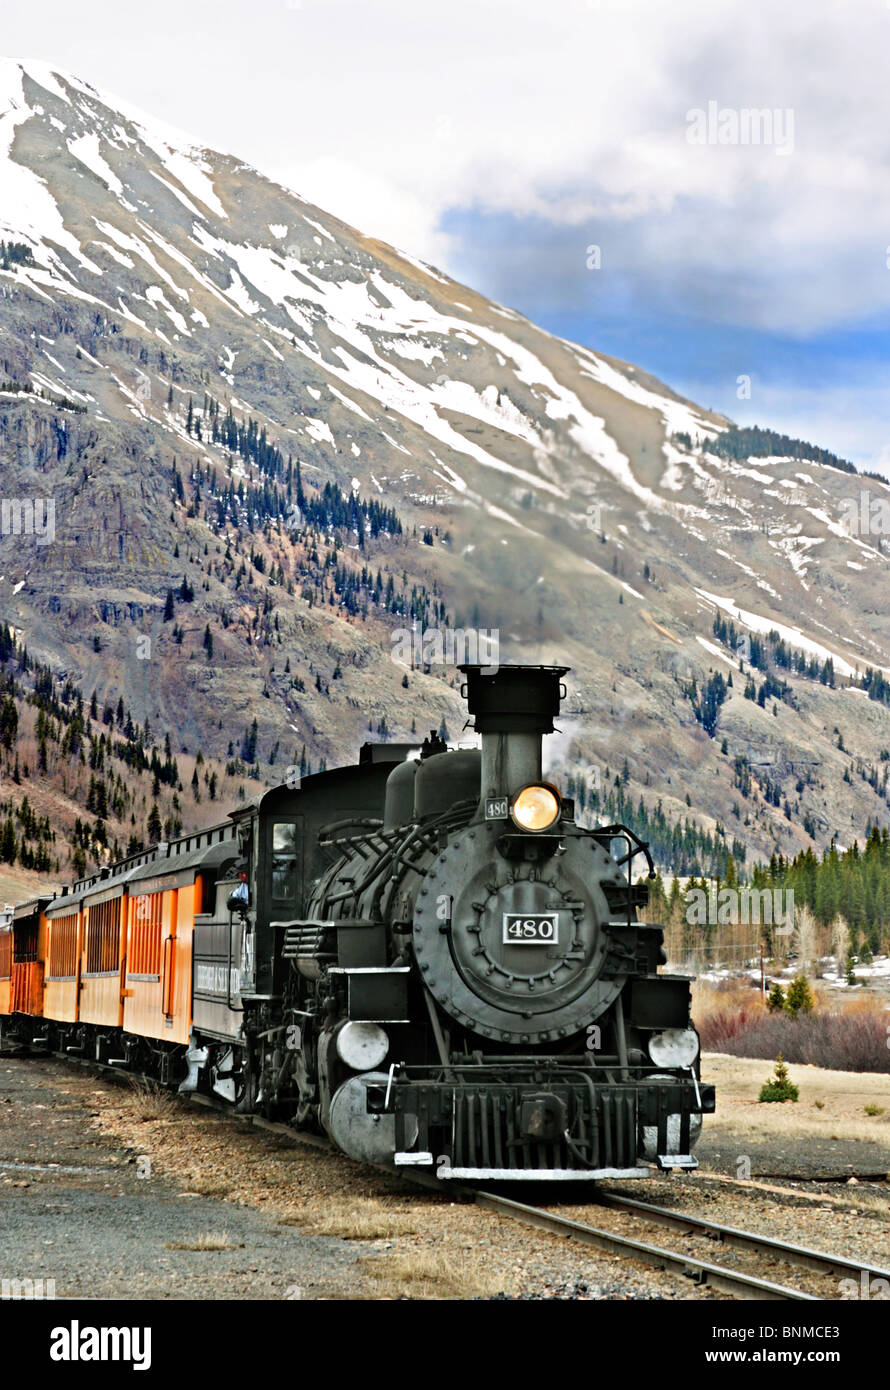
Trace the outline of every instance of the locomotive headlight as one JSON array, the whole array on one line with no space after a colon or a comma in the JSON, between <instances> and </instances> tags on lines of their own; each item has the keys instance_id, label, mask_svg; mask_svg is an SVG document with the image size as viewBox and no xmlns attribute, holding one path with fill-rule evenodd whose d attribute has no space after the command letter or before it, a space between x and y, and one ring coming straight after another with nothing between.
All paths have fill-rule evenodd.
<instances>
[{"instance_id":1,"label":"locomotive headlight","mask_svg":"<svg viewBox=\"0 0 890 1390\"><path fill-rule=\"evenodd\" d=\"M554 788L546 784L526 786L514 797L511 808L511 813L514 823L522 829L532 831L543 831L549 829L559 818L561 806L560 797Z\"/></svg>"},{"instance_id":2,"label":"locomotive headlight","mask_svg":"<svg viewBox=\"0 0 890 1390\"><path fill-rule=\"evenodd\" d=\"M649 1042L649 1054L652 1061L659 1067L689 1067L695 1062L699 1054L700 1047L698 1035L693 1028L667 1030L652 1035Z\"/></svg>"},{"instance_id":3,"label":"locomotive headlight","mask_svg":"<svg viewBox=\"0 0 890 1390\"><path fill-rule=\"evenodd\" d=\"M341 1060L354 1071L370 1071L380 1066L388 1053L390 1044L388 1036L384 1029L374 1022L352 1020L346 1022L340 1029L336 1038L336 1050Z\"/></svg>"}]
</instances>

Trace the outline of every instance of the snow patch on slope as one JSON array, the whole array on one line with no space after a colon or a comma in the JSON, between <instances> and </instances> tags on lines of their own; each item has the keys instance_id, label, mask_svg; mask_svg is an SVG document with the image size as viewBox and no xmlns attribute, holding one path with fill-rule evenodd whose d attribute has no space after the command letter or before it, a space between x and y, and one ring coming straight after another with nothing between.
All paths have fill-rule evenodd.
<instances>
[{"instance_id":1,"label":"snow patch on slope","mask_svg":"<svg viewBox=\"0 0 890 1390\"><path fill-rule=\"evenodd\" d=\"M67 148L72 155L106 184L112 193L119 196L123 193L123 186L119 178L110 167L100 153L98 135L94 132L67 141Z\"/></svg>"},{"instance_id":2,"label":"snow patch on slope","mask_svg":"<svg viewBox=\"0 0 890 1390\"><path fill-rule=\"evenodd\" d=\"M798 628L784 624L774 618L762 615L740 608L733 598L713 594L697 587L694 591L704 600L726 612L752 630L765 635L775 630L788 644L822 660L831 659L837 673L851 678L857 674L856 668L835 651L808 637Z\"/></svg>"},{"instance_id":3,"label":"snow patch on slope","mask_svg":"<svg viewBox=\"0 0 890 1390\"><path fill-rule=\"evenodd\" d=\"M575 355L583 360L589 370L582 368L581 375L592 379L630 400L647 408L657 410L664 420L668 433L687 432L694 441L703 441L716 437L721 431L720 427L704 420L700 414L687 404L656 393L631 380L588 349L579 346L575 351Z\"/></svg>"},{"instance_id":4,"label":"snow patch on slope","mask_svg":"<svg viewBox=\"0 0 890 1390\"><path fill-rule=\"evenodd\" d=\"M27 241L38 263L56 275L68 278L69 272L53 248L52 243L68 251L82 267L95 274L101 274L100 269L85 257L77 240L66 228L60 211L45 182L29 169L17 162L12 153L17 127L24 124L34 113L25 100L22 65L7 59L0 59L0 230ZM23 267L20 273L27 279L29 270Z\"/></svg>"}]
</instances>

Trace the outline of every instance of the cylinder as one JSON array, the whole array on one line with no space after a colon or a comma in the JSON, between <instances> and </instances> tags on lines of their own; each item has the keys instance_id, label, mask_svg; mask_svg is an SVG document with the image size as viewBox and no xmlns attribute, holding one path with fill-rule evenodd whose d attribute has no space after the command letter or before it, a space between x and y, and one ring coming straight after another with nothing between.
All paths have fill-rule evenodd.
<instances>
[{"instance_id":1,"label":"cylinder","mask_svg":"<svg viewBox=\"0 0 890 1390\"><path fill-rule=\"evenodd\" d=\"M512 796L527 784L539 782L542 776L542 736L538 733L488 733L481 736L482 754L482 797Z\"/></svg>"},{"instance_id":2,"label":"cylinder","mask_svg":"<svg viewBox=\"0 0 890 1390\"><path fill-rule=\"evenodd\" d=\"M569 668L540 666L502 666L495 669L465 665L459 668L466 677L466 695L469 711L474 718L474 727L481 737L482 767L480 817L485 817L485 798L512 798L523 786L542 781L542 736L553 731L553 719L558 714L564 689L561 681Z\"/></svg>"},{"instance_id":3,"label":"cylinder","mask_svg":"<svg viewBox=\"0 0 890 1390\"><path fill-rule=\"evenodd\" d=\"M419 763L415 761L405 761L397 766L387 779L385 791L384 812L384 829L388 830L397 828L410 823L414 816L414 802L415 798L414 785Z\"/></svg>"},{"instance_id":4,"label":"cylinder","mask_svg":"<svg viewBox=\"0 0 890 1390\"><path fill-rule=\"evenodd\" d=\"M476 800L480 794L480 755L478 750L455 750L430 757L421 761L414 784L414 818L419 821L441 813L456 803L468 800Z\"/></svg>"}]
</instances>

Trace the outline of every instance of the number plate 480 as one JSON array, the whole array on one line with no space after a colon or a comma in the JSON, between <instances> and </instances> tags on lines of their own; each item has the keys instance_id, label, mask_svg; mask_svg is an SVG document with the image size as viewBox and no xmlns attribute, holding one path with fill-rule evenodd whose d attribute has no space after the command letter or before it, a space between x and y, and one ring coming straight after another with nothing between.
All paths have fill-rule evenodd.
<instances>
[{"instance_id":1,"label":"number plate 480","mask_svg":"<svg viewBox=\"0 0 890 1390\"><path fill-rule=\"evenodd\" d=\"M503 918L503 943L513 945L528 945L553 944L558 941L558 913L504 913Z\"/></svg>"}]
</instances>

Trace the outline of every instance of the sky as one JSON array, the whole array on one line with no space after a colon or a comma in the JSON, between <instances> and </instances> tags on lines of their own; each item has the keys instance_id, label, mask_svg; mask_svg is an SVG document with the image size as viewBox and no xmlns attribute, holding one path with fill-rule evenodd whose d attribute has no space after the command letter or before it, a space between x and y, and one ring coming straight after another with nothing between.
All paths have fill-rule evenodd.
<instances>
[{"instance_id":1,"label":"sky","mask_svg":"<svg viewBox=\"0 0 890 1390\"><path fill-rule=\"evenodd\" d=\"M373 0L154 0L151 6L124 5L118 0L34 0L7 9L1 30L4 54L46 60L190 133L202 144L235 153L334 214L434 265L561 335L642 366L691 399L743 423L770 425L890 476L890 81L890 0L477 0Z\"/></svg>"}]
</instances>

